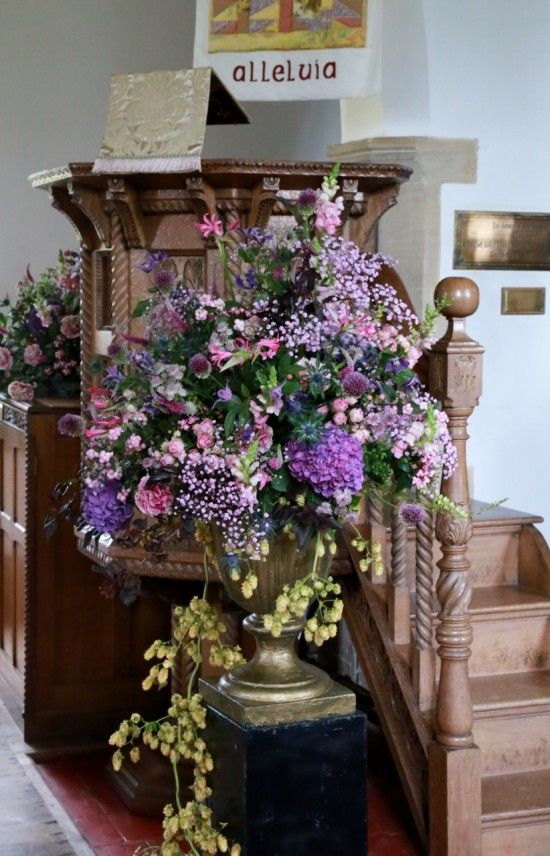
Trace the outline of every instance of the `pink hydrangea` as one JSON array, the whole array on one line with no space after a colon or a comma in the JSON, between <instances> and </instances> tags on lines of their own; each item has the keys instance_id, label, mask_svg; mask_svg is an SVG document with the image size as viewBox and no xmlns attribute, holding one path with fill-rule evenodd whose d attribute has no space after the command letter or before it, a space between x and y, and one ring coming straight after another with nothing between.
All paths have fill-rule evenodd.
<instances>
[{"instance_id":1,"label":"pink hydrangea","mask_svg":"<svg viewBox=\"0 0 550 856\"><path fill-rule=\"evenodd\" d=\"M173 501L173 495L169 488L164 485L155 485L148 487L149 476L144 476L140 481L135 496L135 503L138 509L145 515L156 517L167 513L171 508Z\"/></svg>"},{"instance_id":2,"label":"pink hydrangea","mask_svg":"<svg viewBox=\"0 0 550 856\"><path fill-rule=\"evenodd\" d=\"M11 354L9 350L5 347L0 347L0 371L4 371L8 372L11 368L13 364L13 359Z\"/></svg>"},{"instance_id":3,"label":"pink hydrangea","mask_svg":"<svg viewBox=\"0 0 550 856\"><path fill-rule=\"evenodd\" d=\"M7 392L10 397L17 401L25 403L31 403L34 396L34 388L31 384L19 381L12 381L7 388Z\"/></svg>"},{"instance_id":4,"label":"pink hydrangea","mask_svg":"<svg viewBox=\"0 0 550 856\"><path fill-rule=\"evenodd\" d=\"M47 359L43 352L38 344L30 344L25 347L23 357L24 362L28 365L34 367L44 363Z\"/></svg>"}]
</instances>

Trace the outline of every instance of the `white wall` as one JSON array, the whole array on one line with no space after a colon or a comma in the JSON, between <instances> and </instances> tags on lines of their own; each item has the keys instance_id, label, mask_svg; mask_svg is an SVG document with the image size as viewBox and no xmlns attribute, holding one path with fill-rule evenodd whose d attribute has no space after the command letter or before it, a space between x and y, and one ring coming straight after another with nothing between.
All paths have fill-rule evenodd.
<instances>
[{"instance_id":1,"label":"white wall","mask_svg":"<svg viewBox=\"0 0 550 856\"><path fill-rule=\"evenodd\" d=\"M98 150L105 124L110 73L191 67L195 0L0 0L0 296L12 291L29 260L35 273L53 260L59 247L75 246L74 232L64 218L50 207L46 194L32 189L27 181L28 173L65 164L69 160L93 160ZM307 104L246 104L252 125L239 127L213 127L207 130L206 155L282 159L324 159L327 144L339 138L339 103L318 101Z\"/></svg>"},{"instance_id":2,"label":"white wall","mask_svg":"<svg viewBox=\"0 0 550 856\"><path fill-rule=\"evenodd\" d=\"M549 212L550 204L550 4L547 0L530 0L526 3L504 0L386 0L383 88L384 133L479 138L478 180L476 185L448 185L443 189L441 235L441 276L452 274L453 222L455 209ZM480 309L469 325L469 333L486 346L484 393L470 426L469 460L473 466L476 498L492 500L507 496L512 507L545 515L545 534L550 538L550 459L548 439L550 435L550 272L476 271L468 274L479 283L481 295ZM500 311L500 288L504 286L547 286L547 314L543 316L501 316Z\"/></svg>"}]
</instances>

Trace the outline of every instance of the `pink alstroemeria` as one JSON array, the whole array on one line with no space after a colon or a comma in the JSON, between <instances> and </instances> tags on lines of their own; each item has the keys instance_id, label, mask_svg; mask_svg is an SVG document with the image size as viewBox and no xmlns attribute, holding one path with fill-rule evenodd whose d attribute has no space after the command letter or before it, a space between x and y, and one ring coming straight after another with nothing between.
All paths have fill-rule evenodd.
<instances>
[{"instance_id":1,"label":"pink alstroemeria","mask_svg":"<svg viewBox=\"0 0 550 856\"><path fill-rule=\"evenodd\" d=\"M91 428L84 431L84 435L89 439L93 439L103 435L106 433L104 428Z\"/></svg>"},{"instance_id":2,"label":"pink alstroemeria","mask_svg":"<svg viewBox=\"0 0 550 856\"><path fill-rule=\"evenodd\" d=\"M234 218L230 221L229 221L226 227L227 231L233 231L238 228L239 228L240 224L240 221L236 218Z\"/></svg>"},{"instance_id":3,"label":"pink alstroemeria","mask_svg":"<svg viewBox=\"0 0 550 856\"><path fill-rule=\"evenodd\" d=\"M89 390L91 403L95 408L99 410L107 408L111 404L110 394L107 389L100 387L91 387Z\"/></svg>"},{"instance_id":4,"label":"pink alstroemeria","mask_svg":"<svg viewBox=\"0 0 550 856\"><path fill-rule=\"evenodd\" d=\"M121 420L119 416L114 416L108 420L94 419L93 424L105 429L111 429L116 427L121 424Z\"/></svg>"},{"instance_id":5,"label":"pink alstroemeria","mask_svg":"<svg viewBox=\"0 0 550 856\"><path fill-rule=\"evenodd\" d=\"M201 223L194 225L201 233L203 238L207 238L212 235L219 236L223 236L223 223L214 215L205 214Z\"/></svg>"},{"instance_id":6,"label":"pink alstroemeria","mask_svg":"<svg viewBox=\"0 0 550 856\"><path fill-rule=\"evenodd\" d=\"M280 342L277 338L269 339L261 339L256 345L257 354L264 360L269 359L275 356L280 348Z\"/></svg>"},{"instance_id":7,"label":"pink alstroemeria","mask_svg":"<svg viewBox=\"0 0 550 856\"><path fill-rule=\"evenodd\" d=\"M215 343L210 343L209 350L211 357L212 362L217 366L221 365L225 360L232 356L232 352L223 349Z\"/></svg>"}]
</instances>

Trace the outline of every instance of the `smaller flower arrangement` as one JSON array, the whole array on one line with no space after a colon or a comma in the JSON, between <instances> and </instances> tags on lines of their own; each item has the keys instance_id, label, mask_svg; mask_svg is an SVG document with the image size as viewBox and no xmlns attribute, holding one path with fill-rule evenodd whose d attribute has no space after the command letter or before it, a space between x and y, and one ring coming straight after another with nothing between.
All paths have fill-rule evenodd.
<instances>
[{"instance_id":1,"label":"smaller flower arrangement","mask_svg":"<svg viewBox=\"0 0 550 856\"><path fill-rule=\"evenodd\" d=\"M56 266L46 268L35 281L28 267L26 273L18 285L15 301L10 307L9 302L0 315L0 390L16 400L31 403L35 395L66 398L79 394L80 334L79 256L75 251L60 251Z\"/></svg>"}]
</instances>

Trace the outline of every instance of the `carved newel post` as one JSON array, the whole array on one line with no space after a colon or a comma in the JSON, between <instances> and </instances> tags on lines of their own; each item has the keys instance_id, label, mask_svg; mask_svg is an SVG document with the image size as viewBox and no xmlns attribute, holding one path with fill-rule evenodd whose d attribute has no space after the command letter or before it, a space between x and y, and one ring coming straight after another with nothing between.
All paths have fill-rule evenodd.
<instances>
[{"instance_id":1,"label":"carved newel post","mask_svg":"<svg viewBox=\"0 0 550 856\"><path fill-rule=\"evenodd\" d=\"M442 312L448 320L447 332L433 347L430 356L430 392L443 403L449 419L449 430L457 451L458 465L455 474L442 484L442 493L465 511L468 516L461 520L441 513L436 518L436 536L441 545L442 557L438 563L440 573L436 588L439 606L436 634L440 664L440 674L435 715L435 741L430 748L430 785L431 789L430 852L435 856L477 856L481 851L481 794L479 749L474 745L472 733L473 713L468 666L473 635L469 612L471 593L470 564L467 554L467 545L472 532L466 458L467 422L479 400L481 388L483 348L466 334L464 319L475 313L479 302L478 286L470 279L450 277L441 281L435 291L436 302L446 297L448 305Z\"/></svg>"}]
</instances>

